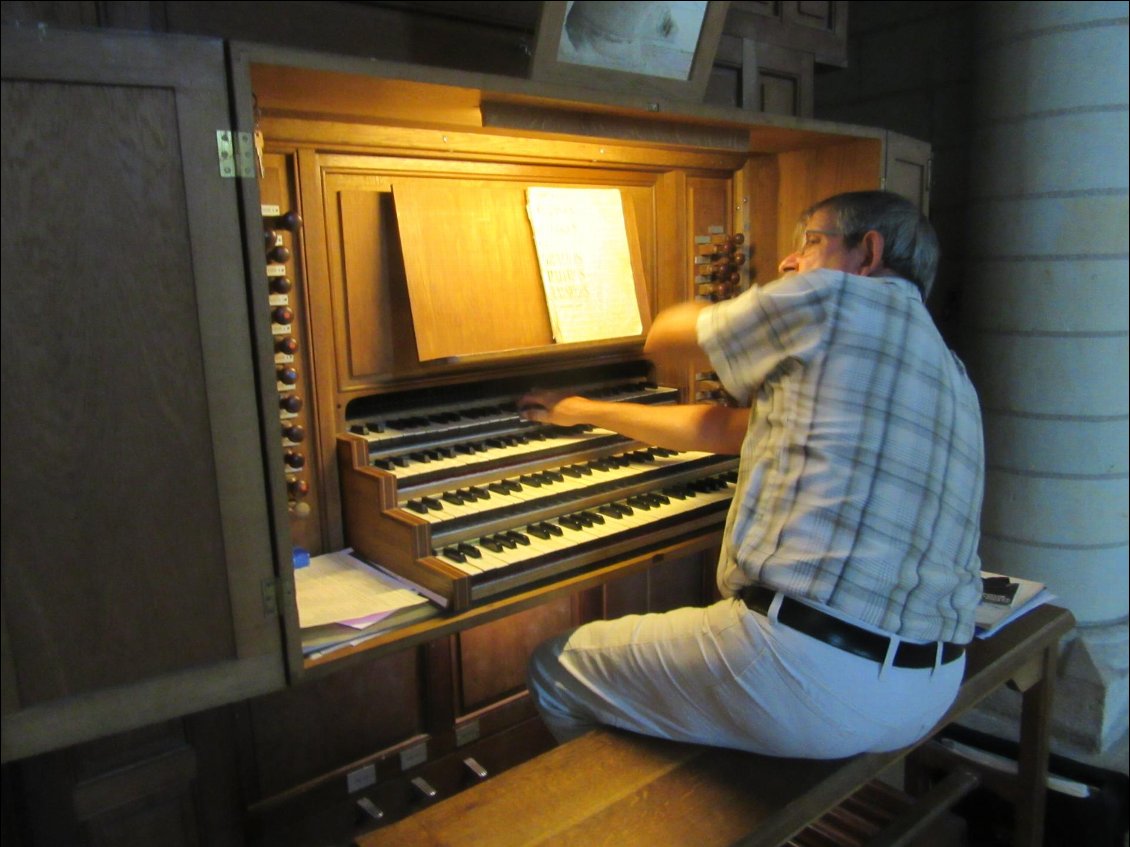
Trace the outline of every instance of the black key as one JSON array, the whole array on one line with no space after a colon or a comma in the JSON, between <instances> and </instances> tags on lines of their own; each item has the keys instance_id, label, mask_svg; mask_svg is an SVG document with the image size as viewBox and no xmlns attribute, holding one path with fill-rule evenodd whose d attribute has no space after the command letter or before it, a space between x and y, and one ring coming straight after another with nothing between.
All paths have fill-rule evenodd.
<instances>
[{"instance_id":1,"label":"black key","mask_svg":"<svg viewBox=\"0 0 1130 847\"><path fill-rule=\"evenodd\" d=\"M500 533L493 536L492 540L496 543L501 545L509 549L516 549L517 545L517 542L509 538L504 533Z\"/></svg>"}]
</instances>

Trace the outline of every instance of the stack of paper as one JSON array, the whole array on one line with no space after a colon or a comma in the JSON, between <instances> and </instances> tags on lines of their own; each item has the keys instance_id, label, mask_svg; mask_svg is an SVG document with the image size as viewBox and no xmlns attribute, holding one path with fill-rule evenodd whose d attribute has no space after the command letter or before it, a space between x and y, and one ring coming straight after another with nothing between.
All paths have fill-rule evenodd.
<instances>
[{"instance_id":1,"label":"stack of paper","mask_svg":"<svg viewBox=\"0 0 1130 847\"><path fill-rule=\"evenodd\" d=\"M350 549L313 557L308 566L295 570L296 597L304 654L321 653L336 647L355 644L395 627L439 613L426 599L406 584L354 556Z\"/></svg>"}]
</instances>

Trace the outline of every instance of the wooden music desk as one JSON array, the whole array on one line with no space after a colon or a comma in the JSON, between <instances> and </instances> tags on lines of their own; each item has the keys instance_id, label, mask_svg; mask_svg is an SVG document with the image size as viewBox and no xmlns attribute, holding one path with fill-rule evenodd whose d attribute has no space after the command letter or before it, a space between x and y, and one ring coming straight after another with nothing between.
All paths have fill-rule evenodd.
<instances>
[{"instance_id":1,"label":"wooden music desk","mask_svg":"<svg viewBox=\"0 0 1130 847\"><path fill-rule=\"evenodd\" d=\"M500 847L512 845L594 845L655 847L732 845L777 847L876 778L884 769L931 741L897 751L828 761L773 758L717 748L671 742L600 728L402 820L356 839L357 847L464 847ZM1013 802L1016 813L1016 845L1041 845L1049 749L1049 730L1058 640L1075 625L1070 611L1043 605L987 639L976 641L969 647L965 679L954 705L935 730L941 730L1001 686L1012 685L1023 693L1018 774L1005 782L999 775L987 781ZM921 796L870 843L887 845L905 843L979 782L968 763Z\"/></svg>"}]
</instances>

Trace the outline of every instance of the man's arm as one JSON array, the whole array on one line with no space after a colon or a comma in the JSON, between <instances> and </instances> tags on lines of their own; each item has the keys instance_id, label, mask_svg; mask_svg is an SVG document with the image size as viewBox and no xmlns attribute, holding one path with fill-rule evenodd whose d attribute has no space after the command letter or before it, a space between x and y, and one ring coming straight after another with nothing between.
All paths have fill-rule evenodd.
<instances>
[{"instance_id":1,"label":"man's arm","mask_svg":"<svg viewBox=\"0 0 1130 847\"><path fill-rule=\"evenodd\" d=\"M695 450L731 455L739 455L750 413L749 409L700 404L692 405L653 405L593 400L577 396L544 391L532 391L518 401L520 412L529 420L566 426L588 424L611 430L641 442L676 450Z\"/></svg>"},{"instance_id":2,"label":"man's arm","mask_svg":"<svg viewBox=\"0 0 1130 847\"><path fill-rule=\"evenodd\" d=\"M696 326L699 314L708 304L702 301L690 301L666 309L660 312L653 322L644 345L644 354L654 359L677 359L693 365L698 369L709 369L709 362L698 343Z\"/></svg>"}]
</instances>

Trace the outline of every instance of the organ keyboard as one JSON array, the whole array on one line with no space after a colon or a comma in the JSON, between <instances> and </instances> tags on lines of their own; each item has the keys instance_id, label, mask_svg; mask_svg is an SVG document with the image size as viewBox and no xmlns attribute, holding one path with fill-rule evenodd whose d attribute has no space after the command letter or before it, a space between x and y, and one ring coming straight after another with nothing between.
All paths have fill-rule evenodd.
<instances>
[{"instance_id":1,"label":"organ keyboard","mask_svg":"<svg viewBox=\"0 0 1130 847\"><path fill-rule=\"evenodd\" d=\"M467 401L426 396L385 402L389 409L360 409L352 416L348 432L337 437L347 543L359 554L414 583L441 605L458 612L479 601L684 535L721 529L736 477L737 458L698 452L680 452L642 445L616 433L593 427L563 427L529 422L520 416L514 402L520 391ZM658 404L677 402L677 391L634 380L570 388L574 392L616 401Z\"/></svg>"}]
</instances>

